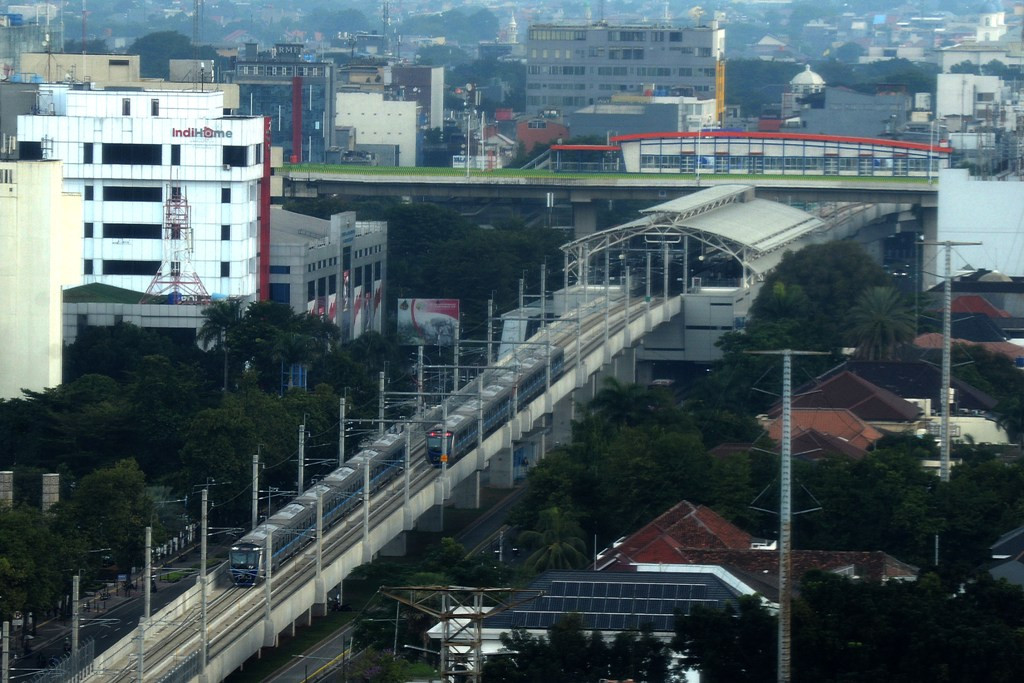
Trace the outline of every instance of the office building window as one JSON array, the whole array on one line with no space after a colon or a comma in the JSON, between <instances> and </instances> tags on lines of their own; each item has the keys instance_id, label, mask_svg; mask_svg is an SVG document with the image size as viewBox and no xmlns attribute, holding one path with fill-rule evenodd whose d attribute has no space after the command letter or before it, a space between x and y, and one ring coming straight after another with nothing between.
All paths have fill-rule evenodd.
<instances>
[{"instance_id":1,"label":"office building window","mask_svg":"<svg viewBox=\"0 0 1024 683\"><path fill-rule=\"evenodd\" d=\"M158 99L151 99L151 115L155 117L159 115L159 110L160 108Z\"/></svg>"},{"instance_id":2,"label":"office building window","mask_svg":"<svg viewBox=\"0 0 1024 683\"><path fill-rule=\"evenodd\" d=\"M93 259L84 259L84 269L83 271L85 275L93 275L94 271Z\"/></svg>"},{"instance_id":3,"label":"office building window","mask_svg":"<svg viewBox=\"0 0 1024 683\"><path fill-rule=\"evenodd\" d=\"M181 165L181 145L174 144L176 145L171 145L171 165Z\"/></svg>"},{"instance_id":4,"label":"office building window","mask_svg":"<svg viewBox=\"0 0 1024 683\"><path fill-rule=\"evenodd\" d=\"M147 202L163 202L162 191L160 187L107 186L103 187L103 200L108 201Z\"/></svg>"},{"instance_id":5,"label":"office building window","mask_svg":"<svg viewBox=\"0 0 1024 683\"><path fill-rule=\"evenodd\" d=\"M270 300L279 303L286 304L286 305L290 304L290 284L286 283L269 283Z\"/></svg>"},{"instance_id":6,"label":"office building window","mask_svg":"<svg viewBox=\"0 0 1024 683\"><path fill-rule=\"evenodd\" d=\"M280 274L285 275L290 274L291 271L290 266L284 265L275 265L271 264L269 267L269 274Z\"/></svg>"},{"instance_id":7,"label":"office building window","mask_svg":"<svg viewBox=\"0 0 1024 683\"><path fill-rule=\"evenodd\" d=\"M42 143L39 141L18 141L19 160L42 160L43 156Z\"/></svg>"},{"instance_id":8,"label":"office building window","mask_svg":"<svg viewBox=\"0 0 1024 683\"><path fill-rule=\"evenodd\" d=\"M230 277L230 262L226 261L222 261L220 264L220 277Z\"/></svg>"},{"instance_id":9,"label":"office building window","mask_svg":"<svg viewBox=\"0 0 1024 683\"><path fill-rule=\"evenodd\" d=\"M221 241L230 241L230 225L221 225Z\"/></svg>"},{"instance_id":10,"label":"office building window","mask_svg":"<svg viewBox=\"0 0 1024 683\"><path fill-rule=\"evenodd\" d=\"M114 223L112 222L103 224L103 233L106 238L127 240L138 239L148 239L159 240L162 236L162 226L158 224L124 223Z\"/></svg>"},{"instance_id":11,"label":"office building window","mask_svg":"<svg viewBox=\"0 0 1024 683\"><path fill-rule=\"evenodd\" d=\"M222 148L222 162L225 166L236 167L246 167L247 147L243 146L235 146L227 145Z\"/></svg>"},{"instance_id":12,"label":"office building window","mask_svg":"<svg viewBox=\"0 0 1024 683\"><path fill-rule=\"evenodd\" d=\"M136 144L114 143L104 143L102 147L102 163L107 164L148 165L160 165L162 152L161 146L157 144Z\"/></svg>"},{"instance_id":13,"label":"office building window","mask_svg":"<svg viewBox=\"0 0 1024 683\"><path fill-rule=\"evenodd\" d=\"M84 200L89 201L94 200L94 186L90 185L86 185L84 188Z\"/></svg>"},{"instance_id":14,"label":"office building window","mask_svg":"<svg viewBox=\"0 0 1024 683\"><path fill-rule=\"evenodd\" d=\"M93 238L94 234L94 222L85 222L84 225L84 238Z\"/></svg>"},{"instance_id":15,"label":"office building window","mask_svg":"<svg viewBox=\"0 0 1024 683\"><path fill-rule=\"evenodd\" d=\"M121 260L105 260L103 263L104 274L115 275L129 275L152 276L157 272L161 265L161 261Z\"/></svg>"},{"instance_id":16,"label":"office building window","mask_svg":"<svg viewBox=\"0 0 1024 683\"><path fill-rule=\"evenodd\" d=\"M231 202L231 190L229 187L221 188L221 202L226 204Z\"/></svg>"},{"instance_id":17,"label":"office building window","mask_svg":"<svg viewBox=\"0 0 1024 683\"><path fill-rule=\"evenodd\" d=\"M130 98L122 98L122 116L130 116L131 112L131 102Z\"/></svg>"},{"instance_id":18,"label":"office building window","mask_svg":"<svg viewBox=\"0 0 1024 683\"><path fill-rule=\"evenodd\" d=\"M93 163L93 143L83 143L83 163L89 164Z\"/></svg>"}]
</instances>

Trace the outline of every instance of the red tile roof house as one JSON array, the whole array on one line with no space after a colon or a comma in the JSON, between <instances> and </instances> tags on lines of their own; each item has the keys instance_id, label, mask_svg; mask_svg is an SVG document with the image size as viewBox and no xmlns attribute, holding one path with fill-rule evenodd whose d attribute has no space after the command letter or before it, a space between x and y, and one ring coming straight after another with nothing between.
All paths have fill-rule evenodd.
<instances>
[{"instance_id":1,"label":"red tile roof house","mask_svg":"<svg viewBox=\"0 0 1024 683\"><path fill-rule=\"evenodd\" d=\"M595 569L607 571L679 571L682 565L718 566L749 583L755 582L759 591L772 600L777 599L777 576L779 560L775 545L753 537L726 520L709 508L682 501L634 533L622 539L598 555ZM794 577L798 580L807 570L824 570L868 581L915 580L919 569L880 551L827 551L793 550Z\"/></svg>"}]
</instances>

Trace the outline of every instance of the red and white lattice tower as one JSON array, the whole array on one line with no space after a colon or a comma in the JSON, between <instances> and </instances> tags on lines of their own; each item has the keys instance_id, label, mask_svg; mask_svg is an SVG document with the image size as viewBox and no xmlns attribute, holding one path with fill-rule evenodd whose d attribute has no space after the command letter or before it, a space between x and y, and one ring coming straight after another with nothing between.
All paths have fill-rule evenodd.
<instances>
[{"instance_id":1,"label":"red and white lattice tower","mask_svg":"<svg viewBox=\"0 0 1024 683\"><path fill-rule=\"evenodd\" d=\"M169 188L168 197L164 205L164 216L162 232L162 263L142 298L142 303L163 303L203 305L210 303L210 296L201 281L192 264L193 244L193 234L190 218L190 209L183 188L173 185Z\"/></svg>"}]
</instances>

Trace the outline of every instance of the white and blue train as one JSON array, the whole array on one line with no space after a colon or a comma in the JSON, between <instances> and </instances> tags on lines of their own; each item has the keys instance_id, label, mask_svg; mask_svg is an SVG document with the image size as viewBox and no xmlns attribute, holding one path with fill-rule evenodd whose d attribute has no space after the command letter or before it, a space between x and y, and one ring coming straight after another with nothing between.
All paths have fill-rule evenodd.
<instances>
[{"instance_id":1,"label":"white and blue train","mask_svg":"<svg viewBox=\"0 0 1024 683\"><path fill-rule=\"evenodd\" d=\"M485 387L478 392L473 385L469 385L449 400L449 412L445 427L439 422L426 431L427 462L439 468L445 455L450 466L478 444L480 402L483 401L483 423L484 437L512 418L512 405L515 400L517 413L544 391L548 378L546 349L539 347L510 365L509 369L492 370L484 374ZM564 371L564 352L559 346L551 349L551 378L555 379ZM447 437L447 445L442 440L442 433Z\"/></svg>"},{"instance_id":2,"label":"white and blue train","mask_svg":"<svg viewBox=\"0 0 1024 683\"><path fill-rule=\"evenodd\" d=\"M371 494L401 474L405 461L405 439L403 435L389 433L383 435L316 484L233 544L229 553L229 572L231 580L236 586L251 587L265 578L268 559L265 555L267 536L272 534L270 566L273 572L315 538L317 495L323 494L324 530L329 528L362 504L366 462L369 461ZM484 371L482 390L473 382L448 399L447 450L443 446L440 435L444 430L439 422L426 432L426 459L431 465L440 466L443 449L449 464L453 464L475 447L479 436L480 412L482 401L484 437L489 435L512 417L513 401L517 412L541 394L547 385L547 348L538 347L515 358L506 358L501 362L508 367ZM557 378L564 371L563 350L555 345L550 351L551 379Z\"/></svg>"}]
</instances>

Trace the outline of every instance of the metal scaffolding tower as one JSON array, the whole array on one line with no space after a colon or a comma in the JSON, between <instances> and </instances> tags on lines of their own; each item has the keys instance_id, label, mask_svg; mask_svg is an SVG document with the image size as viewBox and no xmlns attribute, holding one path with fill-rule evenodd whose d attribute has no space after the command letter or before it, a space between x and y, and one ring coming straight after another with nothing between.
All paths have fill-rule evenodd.
<instances>
[{"instance_id":1,"label":"metal scaffolding tower","mask_svg":"<svg viewBox=\"0 0 1024 683\"><path fill-rule=\"evenodd\" d=\"M162 232L162 258L161 265L139 303L161 303L203 305L210 303L210 296L192 265L193 235L190 218L190 208L183 188L172 184L168 189L168 197L164 205L164 218Z\"/></svg>"}]
</instances>

